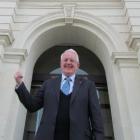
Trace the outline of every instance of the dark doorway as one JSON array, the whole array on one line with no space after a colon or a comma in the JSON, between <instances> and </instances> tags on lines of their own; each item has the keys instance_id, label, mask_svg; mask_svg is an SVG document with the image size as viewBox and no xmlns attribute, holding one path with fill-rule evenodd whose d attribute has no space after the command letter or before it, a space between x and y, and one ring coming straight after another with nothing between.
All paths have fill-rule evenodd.
<instances>
[{"instance_id":1,"label":"dark doorway","mask_svg":"<svg viewBox=\"0 0 140 140\"><path fill-rule=\"evenodd\" d=\"M107 85L104 68L98 57L92 52L84 47L80 46L72 45L58 45L60 46L55 46L43 53L37 61L34 68L34 73L32 81L31 92L31 94L34 94L42 84L44 80L55 77L59 74L60 74L60 70L59 66L60 58L61 53L65 50L71 48L75 49L78 53L80 58L80 71L78 71L78 76L80 76L83 78L87 78L95 82L95 83L97 90L102 111L103 121L104 121L105 139L103 140L114 140L114 137L112 123L111 112L109 99ZM32 114L28 112L27 114L25 127L24 136L23 140L33 140L34 137L40 121L42 111L40 110L39 112L33 113Z\"/></svg>"}]
</instances>

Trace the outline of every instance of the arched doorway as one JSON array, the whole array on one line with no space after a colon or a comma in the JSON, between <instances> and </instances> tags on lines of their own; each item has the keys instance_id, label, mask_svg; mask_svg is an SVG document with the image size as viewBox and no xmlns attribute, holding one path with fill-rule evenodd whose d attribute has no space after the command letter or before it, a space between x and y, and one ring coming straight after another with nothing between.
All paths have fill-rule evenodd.
<instances>
[{"instance_id":1,"label":"arched doorway","mask_svg":"<svg viewBox=\"0 0 140 140\"><path fill-rule=\"evenodd\" d=\"M105 74L108 87L108 93L110 101L111 106L110 107L112 112L112 116L115 140L123 140L127 137L133 137L129 113L126 98L123 98L123 103L120 97L124 96L125 91L124 90L122 77L120 71L115 64L112 59L112 52L127 51L127 47L121 40L117 33L107 24L102 20L85 13L81 12L77 12L73 18L73 23L69 24L65 22L65 16L61 13L55 13L52 15L40 17L40 18L30 24L23 32L13 47L17 48L26 49L28 53L28 57L26 58L24 63L19 66L22 70L24 74L24 81L28 89L31 89L31 84L34 66L40 55L41 55L47 50L57 45L62 45L67 44L72 45L83 46L89 50L97 56L104 67ZM16 133L20 133L19 140L23 134L25 119L26 121L26 112L23 108L19 107L17 118L21 118L22 121L16 123L16 128L20 127L23 131L15 130L15 137ZM124 116L124 109L127 115ZM52 57L56 57L53 54ZM117 58L115 56L115 61ZM118 81L119 78L119 83Z\"/></svg>"},{"instance_id":2,"label":"arched doorway","mask_svg":"<svg viewBox=\"0 0 140 140\"><path fill-rule=\"evenodd\" d=\"M83 78L87 78L95 82L102 112L103 119L104 123L105 136L105 140L114 140L114 134L113 130L111 113L107 85L105 74L103 66L97 56L90 51L84 47L75 45L68 44L66 45L58 45L51 48L42 54L37 61L34 68L34 72L32 82L31 94L34 94L41 85L46 79L52 78L60 74L61 74L59 67L60 57L61 53L65 50L71 48L75 49L78 53L80 58L80 68L77 73L78 75L79 76ZM35 113L27 113L26 122L24 133L24 137L23 140L33 140L34 137L40 121L42 113L42 110L39 111ZM51 57L53 53L55 57ZM48 61L45 60L50 60Z\"/></svg>"}]
</instances>

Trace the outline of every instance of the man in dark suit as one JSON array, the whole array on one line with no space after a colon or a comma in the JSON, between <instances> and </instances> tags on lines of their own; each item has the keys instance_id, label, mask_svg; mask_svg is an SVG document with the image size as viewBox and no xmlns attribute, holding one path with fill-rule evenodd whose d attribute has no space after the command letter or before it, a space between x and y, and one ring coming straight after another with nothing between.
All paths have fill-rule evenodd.
<instances>
[{"instance_id":1,"label":"man in dark suit","mask_svg":"<svg viewBox=\"0 0 140 140\"><path fill-rule=\"evenodd\" d=\"M62 76L57 78L45 81L39 91L35 95L31 95L26 88L22 80L23 77L21 73L17 72L15 75L15 79L17 83L17 86L15 90L20 100L23 104L30 112L34 112L38 110L43 107L43 113L39 128L36 135L35 140L94 140L104 140L103 127L100 108L94 83L88 80L82 79L77 79L76 72L79 67L79 58L77 53L74 49L69 49L64 52L61 56L61 60L60 64L62 73Z\"/></svg>"}]
</instances>

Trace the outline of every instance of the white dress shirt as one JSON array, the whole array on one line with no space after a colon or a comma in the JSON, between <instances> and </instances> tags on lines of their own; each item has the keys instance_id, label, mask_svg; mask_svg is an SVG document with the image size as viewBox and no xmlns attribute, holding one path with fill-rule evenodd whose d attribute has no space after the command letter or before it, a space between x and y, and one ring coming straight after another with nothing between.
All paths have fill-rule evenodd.
<instances>
[{"instance_id":1,"label":"white dress shirt","mask_svg":"<svg viewBox=\"0 0 140 140\"><path fill-rule=\"evenodd\" d=\"M70 83L70 89L69 93L72 93L73 89L73 87L75 79L75 74L71 75L73 76L69 76L71 80ZM64 84L67 77L67 75L66 77L63 73L62 76L61 81L61 85L60 89L62 89L63 84Z\"/></svg>"}]
</instances>

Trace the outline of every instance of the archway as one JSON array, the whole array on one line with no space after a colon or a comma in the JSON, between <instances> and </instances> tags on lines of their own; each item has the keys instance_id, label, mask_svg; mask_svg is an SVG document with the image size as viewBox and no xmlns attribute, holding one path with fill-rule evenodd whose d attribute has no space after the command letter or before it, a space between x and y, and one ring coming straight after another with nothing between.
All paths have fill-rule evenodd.
<instances>
[{"instance_id":1,"label":"archway","mask_svg":"<svg viewBox=\"0 0 140 140\"><path fill-rule=\"evenodd\" d=\"M60 54L65 50L71 48L75 49L78 53L80 58L80 68L78 72L77 70L77 75L81 77L82 78L87 78L94 82L96 86L99 99L102 112L105 134L105 140L114 140L114 136L113 132L112 121L110 106L108 95L107 83L106 82L104 69L99 59L90 51L84 47L80 46L73 45L72 47L71 43L69 46L68 44L66 45L55 46L49 49L42 54L37 61L34 68L34 72L32 80L31 90L31 94L34 94L46 79L49 79L59 75L61 73L59 70ZM40 123L40 121L42 114L42 108L40 111L33 113L28 112L26 119L26 123L24 132L24 136L23 140L33 140L38 127ZM55 57L51 57L54 52ZM45 60L50 60L48 61Z\"/></svg>"},{"instance_id":2,"label":"archway","mask_svg":"<svg viewBox=\"0 0 140 140\"><path fill-rule=\"evenodd\" d=\"M114 79L115 77L113 73L114 72L112 66L111 56L113 51L123 51L127 50L127 47L119 40L121 40L118 36L116 32L108 25L102 21L94 17L90 17L90 16L83 13L77 13L74 18L72 24L69 24L65 23L65 18L60 14L56 14L55 17L53 16L49 18L43 17L34 22L36 23L31 23L31 26L27 28L27 29L22 35L21 39L16 42L14 47L16 47L20 41L21 46L19 47L26 49L27 49L29 55L25 61L21 66L24 72L25 78L24 80L28 88L32 87L31 86L31 82L34 66L37 60L41 54L50 48L57 45L62 45L67 44L72 45L83 46L88 49L96 55L102 63L104 68L107 80L108 85L109 95L111 106L113 122L114 130L116 139L123 139L123 133L120 115L120 111L119 102L117 99L117 91L116 84ZM25 117L25 112L22 112L24 113L19 115L22 115ZM118 120L115 119L116 114ZM116 110L116 112L114 111L112 110Z\"/></svg>"}]
</instances>

